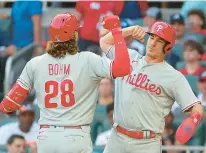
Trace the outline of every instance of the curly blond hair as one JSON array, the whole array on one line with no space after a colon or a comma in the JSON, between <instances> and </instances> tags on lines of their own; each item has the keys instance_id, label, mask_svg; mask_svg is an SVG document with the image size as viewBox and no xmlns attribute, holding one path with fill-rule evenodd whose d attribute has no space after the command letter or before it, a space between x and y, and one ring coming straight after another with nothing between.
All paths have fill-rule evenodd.
<instances>
[{"instance_id":1,"label":"curly blond hair","mask_svg":"<svg viewBox=\"0 0 206 153\"><path fill-rule=\"evenodd\" d=\"M49 41L46 48L47 53L56 58L61 58L66 57L64 56L68 53L72 55L76 54L79 50L77 41L78 37L78 35L77 31L75 31L70 40L65 42L55 42Z\"/></svg>"}]
</instances>

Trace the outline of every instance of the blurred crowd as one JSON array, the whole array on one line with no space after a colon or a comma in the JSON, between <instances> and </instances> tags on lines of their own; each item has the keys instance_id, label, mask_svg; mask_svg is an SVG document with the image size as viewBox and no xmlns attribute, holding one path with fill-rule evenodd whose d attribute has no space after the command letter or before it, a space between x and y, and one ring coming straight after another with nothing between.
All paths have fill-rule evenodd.
<instances>
[{"instance_id":1,"label":"blurred crowd","mask_svg":"<svg viewBox=\"0 0 206 153\"><path fill-rule=\"evenodd\" d=\"M176 41L172 51L165 60L177 70L184 74L190 85L193 91L201 101L206 111L206 8L206 1L187 1L176 4L167 2L152 3L145 1L103 1L78 1L71 5L77 18L83 26L79 32L79 51L90 51L100 56L104 56L99 45L99 38L103 35L102 30L101 22L104 15L114 14L120 17L122 28L130 26L139 25L144 27L146 31L157 21L165 21L162 10L166 11L171 9L170 5L180 10L168 18L167 22L174 26L176 33ZM37 56L44 54L45 44L46 40L42 40L42 19L44 2L38 1L16 1L10 3L11 13L0 13L0 22L8 22L7 28L0 28L0 92L3 93L3 89L5 69L7 58L21 52L21 49L33 43L36 46L32 56ZM8 118L4 119L3 114L0 114L0 145L6 146L7 153L25 153L28 146L29 152L36 153L36 138L38 134L39 126L37 122L39 116L35 100L35 98L25 101L19 111L14 113L15 120ZM95 146L105 146L109 137L111 126L113 122L114 98L114 84L113 80L103 79L100 84L97 104L99 112L94 114L104 113L103 118L95 120L98 117L94 117L94 121L92 124L92 140ZM179 145L174 136L177 128L180 123L186 116L182 113L178 104L174 103L172 110L165 118L165 130L162 137L163 145ZM194 136L187 145L193 145L204 146L206 141L206 121L204 118ZM125 39L129 48L134 49L142 55L145 55L145 44L133 39L131 36ZM64 2L50 2L48 6L55 9L57 7L65 7ZM164 151L164 153L182 153L185 151ZM0 7L8 6L7 2L1 2ZM145 43L149 37L146 34Z\"/></svg>"}]
</instances>

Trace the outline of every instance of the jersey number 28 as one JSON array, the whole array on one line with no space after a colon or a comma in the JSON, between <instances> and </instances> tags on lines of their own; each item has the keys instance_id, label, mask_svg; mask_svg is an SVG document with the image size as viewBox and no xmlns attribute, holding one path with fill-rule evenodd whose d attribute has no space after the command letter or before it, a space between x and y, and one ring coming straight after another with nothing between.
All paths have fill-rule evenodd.
<instances>
[{"instance_id":1,"label":"jersey number 28","mask_svg":"<svg viewBox=\"0 0 206 153\"><path fill-rule=\"evenodd\" d=\"M44 99L45 101L45 107L48 108L57 108L58 106L59 105L55 102L51 102L50 100L51 98L55 98L60 92L61 96L61 105L65 107L71 107L75 102L75 98L73 92L73 82L71 80L67 79L66 79L61 82L60 83L56 81L51 80L46 82L45 85L45 92L47 93ZM51 94L50 92L50 89L52 86L53 90ZM68 96L69 96L69 101L66 101L66 100ZM59 92L59 88L60 86L60 90Z\"/></svg>"}]
</instances>

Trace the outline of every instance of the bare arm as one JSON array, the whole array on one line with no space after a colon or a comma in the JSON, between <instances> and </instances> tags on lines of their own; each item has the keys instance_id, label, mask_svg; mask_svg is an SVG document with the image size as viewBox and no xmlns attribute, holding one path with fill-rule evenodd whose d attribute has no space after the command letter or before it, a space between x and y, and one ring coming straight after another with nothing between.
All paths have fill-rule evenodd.
<instances>
[{"instance_id":1,"label":"bare arm","mask_svg":"<svg viewBox=\"0 0 206 153\"><path fill-rule=\"evenodd\" d=\"M0 19L9 19L10 17L10 15L8 14L0 14Z\"/></svg>"},{"instance_id":2,"label":"bare arm","mask_svg":"<svg viewBox=\"0 0 206 153\"><path fill-rule=\"evenodd\" d=\"M42 35L41 24L41 16L39 15L34 15L32 16L33 26L34 24L33 28L34 38L33 43L37 45L36 50L35 48L34 55L36 56L41 55L43 53L43 49L41 45L41 40L42 42L41 35L42 37L41 33Z\"/></svg>"},{"instance_id":3,"label":"bare arm","mask_svg":"<svg viewBox=\"0 0 206 153\"><path fill-rule=\"evenodd\" d=\"M32 18L33 23L34 27L33 25L34 37L34 42L35 44L39 44L41 41L41 16L39 15L33 15Z\"/></svg>"},{"instance_id":4,"label":"bare arm","mask_svg":"<svg viewBox=\"0 0 206 153\"><path fill-rule=\"evenodd\" d=\"M193 113L197 112L203 116L204 115L204 111L202 105L201 104L197 104L195 105L187 111L185 113L193 114Z\"/></svg>"}]
</instances>

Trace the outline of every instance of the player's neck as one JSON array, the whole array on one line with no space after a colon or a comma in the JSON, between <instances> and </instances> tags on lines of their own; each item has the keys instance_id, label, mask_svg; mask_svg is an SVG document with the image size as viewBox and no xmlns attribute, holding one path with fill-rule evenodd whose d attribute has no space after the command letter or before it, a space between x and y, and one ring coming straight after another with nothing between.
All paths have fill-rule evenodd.
<instances>
[{"instance_id":1,"label":"player's neck","mask_svg":"<svg viewBox=\"0 0 206 153\"><path fill-rule=\"evenodd\" d=\"M161 57L159 58L154 58L146 55L145 57L145 61L148 63L162 63L164 60L165 59Z\"/></svg>"}]
</instances>

